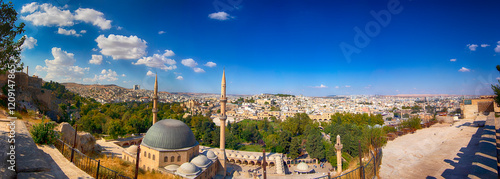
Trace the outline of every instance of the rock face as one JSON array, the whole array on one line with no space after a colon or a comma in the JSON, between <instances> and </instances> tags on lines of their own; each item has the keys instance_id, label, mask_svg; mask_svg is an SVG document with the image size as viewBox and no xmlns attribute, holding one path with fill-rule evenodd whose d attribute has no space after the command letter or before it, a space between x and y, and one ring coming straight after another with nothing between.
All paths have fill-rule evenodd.
<instances>
[{"instance_id":1,"label":"rock face","mask_svg":"<svg viewBox=\"0 0 500 179\"><path fill-rule=\"evenodd\" d=\"M100 147L96 144L96 140L90 133L86 132L82 132L78 131L76 140L77 146L76 148L83 153L89 153L93 151L99 151ZM73 145L74 135L75 135L75 131L72 126L68 123L66 122L62 122L57 128L56 126L56 131L60 132L61 134L61 139L66 143L70 145Z\"/></svg>"}]
</instances>

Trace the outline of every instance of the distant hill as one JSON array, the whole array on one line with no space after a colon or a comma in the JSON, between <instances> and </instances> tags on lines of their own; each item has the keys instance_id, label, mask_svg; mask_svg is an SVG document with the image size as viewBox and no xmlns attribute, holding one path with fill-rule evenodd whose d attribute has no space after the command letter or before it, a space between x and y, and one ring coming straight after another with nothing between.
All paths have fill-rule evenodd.
<instances>
[{"instance_id":1,"label":"distant hill","mask_svg":"<svg viewBox=\"0 0 500 179\"><path fill-rule=\"evenodd\" d=\"M130 90L132 88L126 88L118 86L114 84L100 85L94 84L90 84L90 85L74 83L70 82L71 83L60 83L63 85L68 88L105 88L114 87L121 88L125 90L128 89Z\"/></svg>"}]
</instances>

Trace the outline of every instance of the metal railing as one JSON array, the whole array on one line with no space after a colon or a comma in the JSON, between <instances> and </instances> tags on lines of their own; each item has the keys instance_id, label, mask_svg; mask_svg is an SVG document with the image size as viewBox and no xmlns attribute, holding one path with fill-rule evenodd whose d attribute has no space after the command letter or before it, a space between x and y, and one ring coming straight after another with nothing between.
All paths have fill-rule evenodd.
<instances>
[{"instance_id":1,"label":"metal railing","mask_svg":"<svg viewBox=\"0 0 500 179\"><path fill-rule=\"evenodd\" d=\"M379 149L377 151L377 155L374 155L370 152L372 156L369 161L365 164L360 165L360 167L355 168L355 169L336 177L331 177L329 178L336 179L361 179L359 178L366 179L372 179L377 177L377 173L380 168L381 161L382 157L382 151L383 150ZM323 177L328 179L328 176Z\"/></svg>"},{"instance_id":2,"label":"metal railing","mask_svg":"<svg viewBox=\"0 0 500 179\"><path fill-rule=\"evenodd\" d=\"M65 158L74 163L74 165L97 179L101 178L104 179L131 179L131 178L123 175L118 172L105 167L100 165L100 160L96 160L80 152L79 150L75 149L68 144L64 143L62 140L58 139L54 145L61 153Z\"/></svg>"}]
</instances>

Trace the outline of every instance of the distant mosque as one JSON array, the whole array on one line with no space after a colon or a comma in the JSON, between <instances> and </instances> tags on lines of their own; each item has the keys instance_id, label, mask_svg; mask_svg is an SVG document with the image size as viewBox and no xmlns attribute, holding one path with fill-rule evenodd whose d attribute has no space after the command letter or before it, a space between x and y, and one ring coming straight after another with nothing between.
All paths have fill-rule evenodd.
<instances>
[{"instance_id":1,"label":"distant mosque","mask_svg":"<svg viewBox=\"0 0 500 179\"><path fill-rule=\"evenodd\" d=\"M225 136L225 126L221 125L220 147L221 152L206 151L203 153L199 153L199 144L190 128L184 122L173 119L165 119L157 122L158 81L156 76L155 81L155 85L153 101L153 124L148 130L140 145L139 167L144 170L160 172L167 175L173 175L180 176L184 178L195 179L206 179L213 178L218 174L224 176L226 175ZM225 71L223 71L221 87L221 124L225 124L226 117L225 112L225 108L227 100L226 93ZM136 145L132 145L123 152L122 158L127 161L131 162L135 164L137 152L139 147Z\"/></svg>"}]
</instances>

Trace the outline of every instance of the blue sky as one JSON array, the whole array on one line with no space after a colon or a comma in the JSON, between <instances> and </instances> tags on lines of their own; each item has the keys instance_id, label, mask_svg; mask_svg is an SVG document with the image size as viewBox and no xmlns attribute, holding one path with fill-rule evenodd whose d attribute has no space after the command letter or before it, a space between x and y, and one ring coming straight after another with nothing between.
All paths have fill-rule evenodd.
<instances>
[{"instance_id":1,"label":"blue sky","mask_svg":"<svg viewBox=\"0 0 500 179\"><path fill-rule=\"evenodd\" d=\"M22 52L22 61L30 67L30 72L48 80L89 84L116 84L130 89L135 83L152 90L154 79L151 74L158 73L160 90L172 92L196 92L219 93L223 67L226 71L228 94L286 93L311 96L366 94L394 95L399 94L447 94L472 95L491 94L490 83L496 83L500 75L494 67L500 63L500 10L500 1L425 1L421 0L359 1L334 0L330 1L274 1L268 0L152 1L77 1L73 0L29 1L19 0L13 5L20 14L19 21L26 22L25 35L29 38Z\"/></svg>"}]
</instances>

